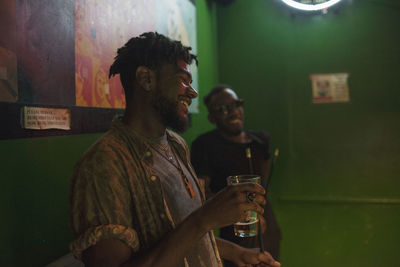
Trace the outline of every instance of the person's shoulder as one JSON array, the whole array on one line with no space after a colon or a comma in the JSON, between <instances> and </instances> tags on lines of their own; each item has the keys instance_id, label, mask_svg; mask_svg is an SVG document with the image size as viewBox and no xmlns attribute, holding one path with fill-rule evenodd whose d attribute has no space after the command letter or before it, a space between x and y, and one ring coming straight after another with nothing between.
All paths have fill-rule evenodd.
<instances>
[{"instance_id":1,"label":"person's shoulder","mask_svg":"<svg viewBox=\"0 0 400 267\"><path fill-rule=\"evenodd\" d=\"M81 158L81 161L108 161L113 158L117 158L126 157L131 154L129 147L135 146L136 151L141 151L139 148L140 141L137 136L127 132L120 122L114 119L112 123L110 128L93 143L84 153Z\"/></svg>"},{"instance_id":2,"label":"person's shoulder","mask_svg":"<svg viewBox=\"0 0 400 267\"><path fill-rule=\"evenodd\" d=\"M186 142L182 136L181 136L177 133L172 130L168 129L165 131L167 132L167 136L172 140L177 142L178 143L182 145L187 145Z\"/></svg>"},{"instance_id":3,"label":"person's shoulder","mask_svg":"<svg viewBox=\"0 0 400 267\"><path fill-rule=\"evenodd\" d=\"M93 160L97 161L101 159L102 158L106 158L105 154L109 156L110 152L117 151L114 147L119 147L119 148L123 147L120 140L116 140L118 139L109 132L106 132L105 134L100 137L85 151L80 160L81 161L88 161Z\"/></svg>"},{"instance_id":4,"label":"person's shoulder","mask_svg":"<svg viewBox=\"0 0 400 267\"><path fill-rule=\"evenodd\" d=\"M195 143L201 143L206 141L208 142L217 138L218 138L217 130L215 129L201 134L192 142Z\"/></svg>"},{"instance_id":5,"label":"person's shoulder","mask_svg":"<svg viewBox=\"0 0 400 267\"><path fill-rule=\"evenodd\" d=\"M251 136L252 139L260 143L265 143L269 141L269 135L266 131L260 130L248 130L246 131L249 136Z\"/></svg>"},{"instance_id":6,"label":"person's shoulder","mask_svg":"<svg viewBox=\"0 0 400 267\"><path fill-rule=\"evenodd\" d=\"M94 170L98 169L94 166L108 166L105 163L109 161L109 154L110 148L107 134L105 134L100 137L92 144L86 149L80 157L75 164L74 169L74 176L76 176L80 173L84 173L88 170Z\"/></svg>"},{"instance_id":7,"label":"person's shoulder","mask_svg":"<svg viewBox=\"0 0 400 267\"><path fill-rule=\"evenodd\" d=\"M261 130L245 130L249 133L257 136L269 136L269 133L267 131Z\"/></svg>"},{"instance_id":8,"label":"person's shoulder","mask_svg":"<svg viewBox=\"0 0 400 267\"><path fill-rule=\"evenodd\" d=\"M81 156L75 164L74 167L71 179L71 183L75 183L75 181L104 181L110 178L109 173L116 173L115 169L124 169L123 165L126 165L127 162L131 162L132 158L128 156L128 151L127 146L123 144L123 142L108 132L107 132L96 140Z\"/></svg>"}]
</instances>

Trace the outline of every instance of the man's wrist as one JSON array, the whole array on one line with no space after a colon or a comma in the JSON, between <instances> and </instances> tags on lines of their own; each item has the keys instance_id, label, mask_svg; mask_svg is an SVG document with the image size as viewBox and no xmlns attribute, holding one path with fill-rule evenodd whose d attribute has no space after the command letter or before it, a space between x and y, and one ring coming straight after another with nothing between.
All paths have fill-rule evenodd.
<instances>
[{"instance_id":1,"label":"man's wrist","mask_svg":"<svg viewBox=\"0 0 400 267\"><path fill-rule=\"evenodd\" d=\"M219 251L222 258L236 263L238 262L240 258L243 253L243 247L240 246L230 241L220 238L216 238Z\"/></svg>"},{"instance_id":2,"label":"man's wrist","mask_svg":"<svg viewBox=\"0 0 400 267\"><path fill-rule=\"evenodd\" d=\"M191 214L188 219L190 219L195 226L196 224L197 229L200 233L204 234L210 231L211 230L213 230L208 221L208 220L207 216L204 216L202 212L202 207L198 209Z\"/></svg>"}]
</instances>

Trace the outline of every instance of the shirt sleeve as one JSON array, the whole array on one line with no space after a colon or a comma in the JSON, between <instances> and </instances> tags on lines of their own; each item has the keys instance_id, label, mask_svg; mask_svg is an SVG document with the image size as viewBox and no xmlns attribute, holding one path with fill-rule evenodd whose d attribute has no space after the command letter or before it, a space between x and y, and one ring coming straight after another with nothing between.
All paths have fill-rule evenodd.
<instances>
[{"instance_id":1,"label":"shirt sleeve","mask_svg":"<svg viewBox=\"0 0 400 267\"><path fill-rule=\"evenodd\" d=\"M89 247L94 245L102 239L115 238L121 240L131 247L134 252L139 249L139 242L137 233L132 227L132 204L124 169L123 158L114 152L116 150L104 149L88 155L81 161L77 164L71 181L70 212L71 224L72 230L76 239L71 243L70 247L73 253L77 258L81 258L81 253Z\"/></svg>"},{"instance_id":2,"label":"shirt sleeve","mask_svg":"<svg viewBox=\"0 0 400 267\"><path fill-rule=\"evenodd\" d=\"M264 147L264 159L267 160L270 158L271 154L270 142L270 138L269 134L263 131L260 131L256 132L256 134L260 139L261 141L261 143Z\"/></svg>"}]
</instances>

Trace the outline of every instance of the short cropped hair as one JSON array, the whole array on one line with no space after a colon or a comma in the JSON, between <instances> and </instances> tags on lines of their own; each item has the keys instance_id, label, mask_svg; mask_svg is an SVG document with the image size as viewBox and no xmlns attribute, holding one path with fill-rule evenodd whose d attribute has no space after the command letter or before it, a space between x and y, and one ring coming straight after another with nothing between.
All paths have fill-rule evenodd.
<instances>
[{"instance_id":1,"label":"short cropped hair","mask_svg":"<svg viewBox=\"0 0 400 267\"><path fill-rule=\"evenodd\" d=\"M203 99L204 103L209 111L211 111L212 107L211 108L211 103L213 96L217 94L227 88L231 88L230 85L224 84L217 84L219 85L215 85L210 91Z\"/></svg>"},{"instance_id":2,"label":"short cropped hair","mask_svg":"<svg viewBox=\"0 0 400 267\"><path fill-rule=\"evenodd\" d=\"M163 35L156 32L146 32L137 37L132 38L123 46L117 50L117 54L109 71L109 77L120 74L120 79L126 96L131 94L131 88L132 84L136 78L136 71L139 66L144 66L149 68L155 70L163 64L168 63L176 65L178 60L184 60L187 64L191 64L193 60L198 64L197 56L190 53L192 47L186 47L179 41L175 41Z\"/></svg>"}]
</instances>

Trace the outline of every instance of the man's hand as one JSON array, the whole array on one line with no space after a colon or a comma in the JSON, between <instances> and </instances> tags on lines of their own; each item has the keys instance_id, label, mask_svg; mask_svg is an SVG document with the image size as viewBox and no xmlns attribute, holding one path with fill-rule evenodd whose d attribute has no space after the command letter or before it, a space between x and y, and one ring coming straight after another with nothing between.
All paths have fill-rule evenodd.
<instances>
[{"instance_id":1,"label":"man's hand","mask_svg":"<svg viewBox=\"0 0 400 267\"><path fill-rule=\"evenodd\" d=\"M273 259L273 257L267 252L261 253L258 248L252 249L242 248L241 247L242 251L241 253L237 255L237 259L236 257L231 260L232 261L240 267L250 267L254 266L271 267L277 267L281 266L281 264Z\"/></svg>"},{"instance_id":2,"label":"man's hand","mask_svg":"<svg viewBox=\"0 0 400 267\"><path fill-rule=\"evenodd\" d=\"M260 253L259 248L253 248L251 249L242 247L236 244L226 240L220 238L216 238L218 249L220 253L222 258L230 261L234 263L240 267L250 267L254 266L271 267L277 267L281 266L279 262L275 261L271 255L267 252Z\"/></svg>"},{"instance_id":3,"label":"man's hand","mask_svg":"<svg viewBox=\"0 0 400 267\"><path fill-rule=\"evenodd\" d=\"M267 229L267 222L263 215L259 215L259 220L261 228L261 233L264 234Z\"/></svg>"},{"instance_id":4,"label":"man's hand","mask_svg":"<svg viewBox=\"0 0 400 267\"><path fill-rule=\"evenodd\" d=\"M246 212L250 210L255 211L260 214L263 214L264 210L261 206L267 202L264 197L265 191L259 184L251 183L242 183L238 184L229 185L205 203L198 211L198 218L201 219L204 226L207 230L215 229L229 225L246 218ZM248 195L248 194L254 193L254 200L249 202Z\"/></svg>"}]
</instances>

